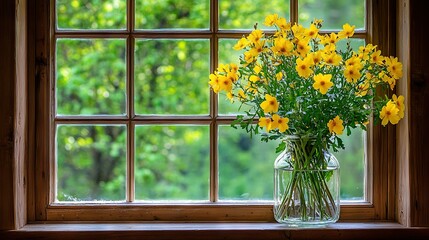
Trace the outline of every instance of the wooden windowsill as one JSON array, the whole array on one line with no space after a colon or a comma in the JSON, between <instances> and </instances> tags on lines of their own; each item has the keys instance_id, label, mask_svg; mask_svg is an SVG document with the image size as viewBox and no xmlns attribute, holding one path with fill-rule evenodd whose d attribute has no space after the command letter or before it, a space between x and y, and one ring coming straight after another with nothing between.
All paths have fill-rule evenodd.
<instances>
[{"instance_id":1,"label":"wooden windowsill","mask_svg":"<svg viewBox=\"0 0 429 240\"><path fill-rule=\"evenodd\" d=\"M155 223L146 222L142 223L43 223L29 224L18 230L4 232L0 232L0 235L5 235L7 239L59 239L63 240L72 239L100 239L104 240L113 239L133 239L137 238L142 239L429 239L429 228L411 227L405 227L397 223L391 222L340 222L323 227L293 228L277 223L174 223Z\"/></svg>"}]
</instances>

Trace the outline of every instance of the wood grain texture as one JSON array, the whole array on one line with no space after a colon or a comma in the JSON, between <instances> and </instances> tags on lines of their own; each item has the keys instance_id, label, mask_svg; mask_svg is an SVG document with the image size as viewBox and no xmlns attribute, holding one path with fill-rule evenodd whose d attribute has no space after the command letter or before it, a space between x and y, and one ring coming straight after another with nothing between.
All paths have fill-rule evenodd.
<instances>
[{"instance_id":1,"label":"wood grain texture","mask_svg":"<svg viewBox=\"0 0 429 240\"><path fill-rule=\"evenodd\" d=\"M409 174L410 180L410 221L411 226L429 226L429 152L428 143L429 126L428 122L429 114L429 109L428 105L429 99L429 63L428 59L429 53L428 41L429 37L429 33L427 30L427 8L425 8L425 1L410 1L410 59L411 63L410 70L410 115L409 134L411 135L410 144Z\"/></svg>"},{"instance_id":2,"label":"wood grain texture","mask_svg":"<svg viewBox=\"0 0 429 240\"><path fill-rule=\"evenodd\" d=\"M295 228L291 228L281 224L271 223L183 223L176 224L166 223L128 223L126 224L43 224L29 225L18 231L13 231L0 233L9 239L26 239L30 238L45 239L57 239L60 235L62 240L73 239L156 239L266 239L371 239L427 239L429 236L429 230L426 228L405 228L398 224L388 223L339 223L322 227L314 227L303 229Z\"/></svg>"},{"instance_id":3,"label":"wood grain texture","mask_svg":"<svg viewBox=\"0 0 429 240\"><path fill-rule=\"evenodd\" d=\"M372 188L369 194L370 198L375 208L375 214L374 219L392 220L395 216L395 206L396 202L395 193L396 176L395 147L395 130L393 126L389 125L385 127L378 125L376 126L370 125L369 130L369 145L368 143L369 169L370 181L372 181ZM383 56L395 55L396 38L395 35L395 2L387 0L373 0L368 2L368 10L370 14L368 26L369 30L368 42L377 45ZM378 93L382 96L385 94L392 94L379 91ZM373 117L379 117L375 113Z\"/></svg>"},{"instance_id":4,"label":"wood grain texture","mask_svg":"<svg viewBox=\"0 0 429 240\"><path fill-rule=\"evenodd\" d=\"M398 14L397 41L398 45L397 50L399 60L403 63L403 78L398 81L397 86L397 93L404 96L405 100L405 115L398 125L397 130L397 142L396 146L397 162L397 210L396 217L397 221L405 226L410 226L409 216L410 210L409 198L410 200L409 161L410 142L409 127L410 104L409 81L409 71L410 65L409 52L410 48L409 43L410 35L409 22L410 18L409 11L409 6L410 0L399 0L397 3Z\"/></svg>"},{"instance_id":5,"label":"wood grain texture","mask_svg":"<svg viewBox=\"0 0 429 240\"><path fill-rule=\"evenodd\" d=\"M15 81L16 77L15 66L16 62L15 53L15 1L0 1L0 29L2 29L2 34L0 34L0 70L1 74L0 83L1 84L0 91L0 161L1 165L0 170L0 207L1 211L0 218L0 229L15 229L14 192L13 186L14 178L13 174L14 164L14 122L15 111L14 107L15 91Z\"/></svg>"},{"instance_id":6,"label":"wood grain texture","mask_svg":"<svg viewBox=\"0 0 429 240\"><path fill-rule=\"evenodd\" d=\"M16 0L16 13L15 20L16 26L15 37L16 47L14 48L16 61L15 68L15 76L14 117L14 155L12 159L13 163L13 181L14 185L13 200L15 220L15 228L21 228L27 223L26 184L26 176L27 144L27 134L28 128L27 124L28 120L27 111L27 12L26 0Z\"/></svg>"}]
</instances>

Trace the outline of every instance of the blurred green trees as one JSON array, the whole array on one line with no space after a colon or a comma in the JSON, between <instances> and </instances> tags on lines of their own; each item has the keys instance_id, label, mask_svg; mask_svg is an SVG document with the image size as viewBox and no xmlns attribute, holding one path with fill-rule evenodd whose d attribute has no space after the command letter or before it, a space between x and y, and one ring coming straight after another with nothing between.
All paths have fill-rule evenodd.
<instances>
[{"instance_id":1,"label":"blurred green trees","mask_svg":"<svg viewBox=\"0 0 429 240\"><path fill-rule=\"evenodd\" d=\"M56 114L66 118L70 116L118 116L127 115L127 104L132 104L136 115L209 115L209 97L208 76L210 72L210 38L169 39L147 38L136 38L134 48L134 84L132 88L127 85L127 48L127 38L100 38L92 39L80 38L57 38L56 43L55 79L56 89ZM126 161L127 155L134 156L135 200L209 200L210 160L210 129L208 125L138 124L134 126L134 142L130 143L125 124L88 124L57 124L55 143L56 147L57 197L59 201L124 201L127 173ZM228 124L219 126L218 132L219 200L268 200L272 199L273 177L273 167L276 143L261 142L258 137L251 138L243 131L232 128ZM135 0L135 27L140 30L167 29L209 29L210 23L209 0ZM61 30L123 30L127 27L126 16L127 0L57 0L57 28ZM219 0L219 29L251 29L257 21L262 28L265 15L275 12L284 17L290 16L288 1L282 0L271 1L247 0L239 1ZM339 28L345 21L363 28L364 21L364 0L342 1L331 0L327 1L301 0L298 20L306 24L314 17L325 19L328 28ZM362 131L354 131L350 137L344 137L347 149L335 154L340 161L342 177L341 193L343 199L363 199L364 153ZM219 38L219 63L237 62L239 52L232 50L235 40ZM229 104L221 94L219 100L219 114L237 113L239 105ZM134 103L127 102L127 88L134 89ZM133 154L128 152L127 144L132 144L135 150ZM361 45L363 41L356 41L356 46Z\"/></svg>"}]
</instances>

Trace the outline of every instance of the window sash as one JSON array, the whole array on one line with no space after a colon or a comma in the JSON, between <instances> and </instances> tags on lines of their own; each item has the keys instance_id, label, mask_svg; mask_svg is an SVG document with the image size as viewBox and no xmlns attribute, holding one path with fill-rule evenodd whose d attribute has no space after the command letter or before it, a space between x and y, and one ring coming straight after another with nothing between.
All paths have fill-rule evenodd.
<instances>
[{"instance_id":1,"label":"window sash","mask_svg":"<svg viewBox=\"0 0 429 240\"><path fill-rule=\"evenodd\" d=\"M38 102L41 113L37 117L39 123L36 128L37 135L42 144L36 151L36 162L34 166L36 178L36 185L42 190L29 194L34 196L36 220L151 220L155 219L170 220L226 220L236 221L243 220L262 221L273 220L272 212L272 204L268 202L216 202L218 184L217 167L217 133L218 125L230 123L235 117L217 115L217 97L211 92L210 99L210 112L208 116L135 116L132 102L133 98L133 76L134 42L136 38L201 38L210 39L211 51L210 72L217 68L217 51L219 38L238 38L249 31L239 31L219 30L217 24L217 0L211 0L210 5L212 9L211 16L210 30L183 31L179 30L163 31L154 30L148 31L132 31L133 27L134 11L134 1L128 1L127 10L127 29L115 31L78 31L54 30L55 10L55 0L51 0L48 4L37 4L36 15L47 23L36 30L36 35L45 39L50 39L51 44L37 44L36 48L42 50L37 54L49 59L51 64L39 64L35 67L44 74L40 74L41 91L38 97ZM127 170L127 203L108 203L101 205L89 203L80 204L54 203L55 170L54 143L53 135L56 124L64 123L89 124L122 122L127 125L129 143L134 143L134 127L137 123L152 124L169 124L173 123L184 124L209 124L211 133L210 144L210 198L208 202L171 204L159 203L132 203L134 196L134 180L133 144L128 143ZM54 93L47 90L54 84L54 69L53 64L55 45L55 39L64 38L123 38L127 39L127 107L128 116L113 117L107 116L85 117L81 116L56 116L49 120L50 112L54 112ZM373 161L374 157L383 155L387 134L377 127L370 127L368 134L368 140L366 188L366 201L356 202L350 201L342 202L341 209L341 220L358 219L368 219L385 218L380 207L387 191L387 187L381 184L382 180L387 174L380 163ZM373 13L373 1L367 0L366 4L367 18L365 30L355 32L355 37L368 40L376 34L371 24L379 18L386 18L387 14L376 17ZM291 21L297 18L297 0L291 0ZM378 190L382 190L381 194L373 195ZM100 211L105 211L105 216L100 216ZM37 172L48 173L42 175ZM381 7L375 9L381 11ZM45 16L50 16L48 20ZM122 213L126 210L127 214Z\"/></svg>"}]
</instances>

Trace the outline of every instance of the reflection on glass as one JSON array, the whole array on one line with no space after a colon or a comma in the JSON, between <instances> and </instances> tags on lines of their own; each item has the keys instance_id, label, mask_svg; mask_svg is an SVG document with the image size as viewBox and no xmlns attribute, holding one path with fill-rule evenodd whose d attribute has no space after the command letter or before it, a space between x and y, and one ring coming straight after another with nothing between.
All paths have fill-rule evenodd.
<instances>
[{"instance_id":1,"label":"reflection on glass","mask_svg":"<svg viewBox=\"0 0 429 240\"><path fill-rule=\"evenodd\" d=\"M126 98L126 51L125 40L111 39L58 39L56 47L56 93L57 115L92 115L125 114Z\"/></svg>"},{"instance_id":2,"label":"reflection on glass","mask_svg":"<svg viewBox=\"0 0 429 240\"><path fill-rule=\"evenodd\" d=\"M166 29L170 28L193 29L208 29L209 27L210 11L209 0L184 0L180 1L174 0L136 0L135 7L136 29Z\"/></svg>"},{"instance_id":3,"label":"reflection on glass","mask_svg":"<svg viewBox=\"0 0 429 240\"><path fill-rule=\"evenodd\" d=\"M56 0L56 6L57 28L60 29L70 29L74 30L85 29L97 30L102 29L126 29L126 0Z\"/></svg>"},{"instance_id":4,"label":"reflection on glass","mask_svg":"<svg viewBox=\"0 0 429 240\"><path fill-rule=\"evenodd\" d=\"M135 48L135 110L137 114L208 114L209 110L209 85L208 85L210 69L209 64L210 48L208 40L137 40Z\"/></svg>"},{"instance_id":5,"label":"reflection on glass","mask_svg":"<svg viewBox=\"0 0 429 240\"><path fill-rule=\"evenodd\" d=\"M210 149L209 144L209 126L136 126L135 147L135 196L136 200L208 200L209 188L209 174L210 164L209 153Z\"/></svg>"},{"instance_id":6,"label":"reflection on glass","mask_svg":"<svg viewBox=\"0 0 429 240\"><path fill-rule=\"evenodd\" d=\"M125 200L126 164L126 127L121 125L58 125L56 135L56 156L57 174L56 182L57 186L56 197L57 201L65 202L84 201L116 201Z\"/></svg>"},{"instance_id":7,"label":"reflection on glass","mask_svg":"<svg viewBox=\"0 0 429 240\"><path fill-rule=\"evenodd\" d=\"M315 19L324 19L322 30L334 29L338 30L341 29L343 24L348 23L351 25L355 25L357 29L364 29L365 25L365 0L349 0L345 1L331 0L318 1L312 0L299 0L298 3L299 23L305 27L309 27L310 23Z\"/></svg>"},{"instance_id":8,"label":"reflection on glass","mask_svg":"<svg viewBox=\"0 0 429 240\"><path fill-rule=\"evenodd\" d=\"M257 23L259 29L268 29L272 28L264 25L266 15L277 13L281 17L285 17L289 22L289 14L290 10L289 5L289 1L281 0L273 0L269 1L263 0L243 0L239 1L223 0L219 0L219 29L253 29L253 26Z\"/></svg>"},{"instance_id":9,"label":"reflection on glass","mask_svg":"<svg viewBox=\"0 0 429 240\"><path fill-rule=\"evenodd\" d=\"M247 132L239 127L235 129L228 125L219 127L219 147L218 151L219 159L219 200L273 200L273 165L277 155L275 151L279 141L262 142L259 136L254 136L251 139Z\"/></svg>"},{"instance_id":10,"label":"reflection on glass","mask_svg":"<svg viewBox=\"0 0 429 240\"><path fill-rule=\"evenodd\" d=\"M337 152L331 151L331 152L338 160L340 164L340 180L341 184L340 193L340 198L343 200L364 200L364 193L365 185L364 187L365 157L365 148L364 141L366 138L366 132L359 128L357 128L352 130L352 134L349 136L347 136L344 131L344 135L340 138L343 140L345 146L345 150L341 150Z\"/></svg>"}]
</instances>

